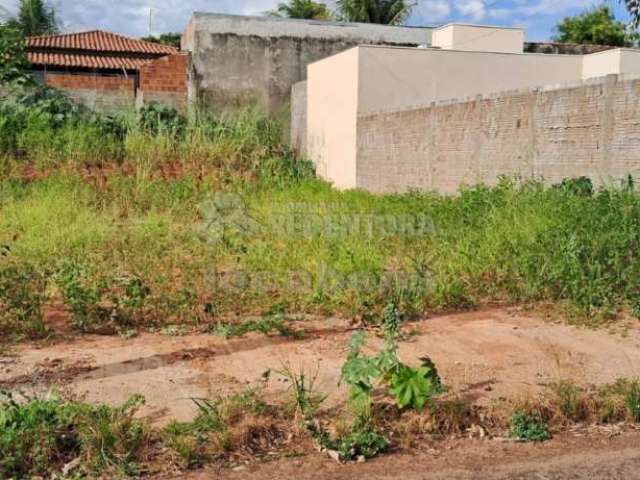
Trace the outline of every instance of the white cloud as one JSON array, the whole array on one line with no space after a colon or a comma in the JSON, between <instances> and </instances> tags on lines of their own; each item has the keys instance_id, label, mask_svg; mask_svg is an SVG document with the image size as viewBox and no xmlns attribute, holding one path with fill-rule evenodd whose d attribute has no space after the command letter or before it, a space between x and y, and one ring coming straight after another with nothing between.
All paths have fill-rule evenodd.
<instances>
[{"instance_id":1,"label":"white cloud","mask_svg":"<svg viewBox=\"0 0 640 480\"><path fill-rule=\"evenodd\" d=\"M422 19L428 24L439 22L448 19L452 12L452 8L448 0L424 0L419 2L415 9L414 15Z\"/></svg>"},{"instance_id":2,"label":"white cloud","mask_svg":"<svg viewBox=\"0 0 640 480\"><path fill-rule=\"evenodd\" d=\"M469 19L473 21L480 21L485 18L486 14L486 5L484 1L480 0L460 0L455 3L456 10L460 12L460 14Z\"/></svg>"},{"instance_id":3,"label":"white cloud","mask_svg":"<svg viewBox=\"0 0 640 480\"><path fill-rule=\"evenodd\" d=\"M100 28L133 36L143 36L149 32L149 8L152 8L151 27L153 33L183 31L193 11L201 11L253 15L260 14L275 7L280 0L117 0L109 2L105 0L50 0L56 9L66 31ZM585 0L418 0L416 10L408 22L413 25L429 25L454 21L480 22L512 25L527 22L535 29L537 36L550 32L553 26L566 15L578 13L587 6ZM0 0L0 16L3 8L15 11L17 0ZM335 0L323 0L331 6L335 6Z\"/></svg>"}]
</instances>

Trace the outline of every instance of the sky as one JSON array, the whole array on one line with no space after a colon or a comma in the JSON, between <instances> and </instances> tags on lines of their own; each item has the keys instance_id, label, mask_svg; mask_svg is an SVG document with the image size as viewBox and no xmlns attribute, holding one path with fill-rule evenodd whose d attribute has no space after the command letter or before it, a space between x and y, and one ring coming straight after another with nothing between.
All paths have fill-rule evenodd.
<instances>
[{"instance_id":1,"label":"sky","mask_svg":"<svg viewBox=\"0 0 640 480\"><path fill-rule=\"evenodd\" d=\"M279 0L70 0L48 0L55 8L64 31L78 31L98 28L136 37L167 32L182 32L192 12L196 11L251 15L259 15L273 8ZM548 40L553 34L555 25L566 16L576 14L593 5L604 2L596 0L418 0L412 16L405 22L410 25L436 25L455 21L495 25L518 26L526 28L528 40L537 41ZM623 7L615 0L603 0L614 9L618 18L625 21L629 19ZM17 0L0 0L0 12L15 12Z\"/></svg>"}]
</instances>

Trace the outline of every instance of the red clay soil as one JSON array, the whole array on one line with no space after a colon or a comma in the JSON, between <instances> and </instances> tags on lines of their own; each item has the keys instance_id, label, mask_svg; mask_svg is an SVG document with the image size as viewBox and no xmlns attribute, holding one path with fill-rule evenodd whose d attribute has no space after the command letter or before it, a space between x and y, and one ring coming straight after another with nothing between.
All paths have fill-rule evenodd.
<instances>
[{"instance_id":1,"label":"red clay soil","mask_svg":"<svg viewBox=\"0 0 640 480\"><path fill-rule=\"evenodd\" d=\"M119 403L136 393L144 394L148 402L144 412L162 424L173 418L189 420L195 412L191 398L202 398L238 392L259 379L267 369L278 370L285 364L310 373L318 372L318 387L329 395L327 403L335 405L343 400L345 392L337 386L353 328L345 320L327 319L322 321L302 322L296 325L308 333L303 340L255 334L228 340L205 334L172 337L160 334L145 333L129 340L114 336L90 336L72 337L54 345L22 344L0 359L0 388L42 392L57 384L91 401ZM433 359L448 388L482 405L497 399L535 394L550 382L566 379L584 385L609 383L620 377L632 378L640 376L640 326L630 326L624 335L610 333L603 329L593 330L540 320L514 309L494 309L484 311L440 316L413 323L407 328L413 332L400 345L400 357L409 365L427 354ZM271 381L267 394L282 395L289 385L279 381ZM380 349L382 341L370 333L368 348Z\"/></svg>"},{"instance_id":2,"label":"red clay soil","mask_svg":"<svg viewBox=\"0 0 640 480\"><path fill-rule=\"evenodd\" d=\"M541 444L506 443L493 440L460 440L436 443L432 450L411 454L403 453L387 454L366 462L341 465L320 454L309 455L298 458L279 459L272 462L240 467L236 471L211 468L178 476L156 476L155 480L179 479L184 480L278 480L284 479L307 480L348 480L355 479L378 480L391 480L401 478L405 480L603 480L627 480L640 479L640 432L613 437L601 436L590 436L578 437L566 435Z\"/></svg>"}]
</instances>

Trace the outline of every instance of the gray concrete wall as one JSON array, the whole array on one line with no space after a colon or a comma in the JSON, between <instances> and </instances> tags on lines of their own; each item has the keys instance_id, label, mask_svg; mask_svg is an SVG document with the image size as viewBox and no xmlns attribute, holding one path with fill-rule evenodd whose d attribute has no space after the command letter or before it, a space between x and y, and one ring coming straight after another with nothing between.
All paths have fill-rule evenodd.
<instances>
[{"instance_id":1,"label":"gray concrete wall","mask_svg":"<svg viewBox=\"0 0 640 480\"><path fill-rule=\"evenodd\" d=\"M494 184L500 175L517 174L527 177L543 177L547 182L556 183L567 177L588 176L598 183L640 174L640 124L637 120L640 109L640 77L611 76L564 88L513 92L466 102L441 104L430 107L387 113L365 115L358 118L357 135L356 186L376 192L395 192L419 189L453 193L463 184L487 183Z\"/></svg>"},{"instance_id":2,"label":"gray concrete wall","mask_svg":"<svg viewBox=\"0 0 640 480\"><path fill-rule=\"evenodd\" d=\"M298 156L306 156L307 128L307 82L303 81L293 85L291 93L291 113L290 136L290 145Z\"/></svg>"},{"instance_id":3,"label":"gray concrete wall","mask_svg":"<svg viewBox=\"0 0 640 480\"><path fill-rule=\"evenodd\" d=\"M354 24L196 13L192 18L183 37L183 49L192 52L192 61L189 86L189 98L214 108L223 108L254 103L271 113L286 109L290 99L291 87L296 83L306 79L306 68L308 64L364 43L412 46L431 43L431 28L397 27L366 24Z\"/></svg>"}]
</instances>

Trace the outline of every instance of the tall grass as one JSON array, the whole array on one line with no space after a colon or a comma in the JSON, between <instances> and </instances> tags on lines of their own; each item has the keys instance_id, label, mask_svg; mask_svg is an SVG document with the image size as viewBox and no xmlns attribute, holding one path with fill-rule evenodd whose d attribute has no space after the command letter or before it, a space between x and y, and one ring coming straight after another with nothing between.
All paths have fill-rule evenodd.
<instances>
[{"instance_id":1,"label":"tall grass","mask_svg":"<svg viewBox=\"0 0 640 480\"><path fill-rule=\"evenodd\" d=\"M216 322L219 315L290 311L372 316L392 301L406 311L418 313L434 309L469 308L489 302L527 303L552 302L577 321L596 323L630 312L640 316L640 263L638 259L640 198L631 182L594 191L584 179L550 187L539 181L502 180L496 187L478 186L462 188L455 197L416 192L400 195L374 195L358 190L341 192L312 176L308 163L295 159L280 142L279 125L251 111L223 119L196 112L185 118L159 107L109 117L58 105L57 98L41 92L2 103L2 154L8 167L0 183L0 268L9 272L3 277L38 279L34 298L43 304L65 302L79 328L92 329L96 324L190 322ZM425 228L412 233L366 227L409 218L420 221ZM224 215L232 222L220 231L212 230ZM0 305L11 304L8 292L0 292ZM25 174L23 168L41 169L40 175Z\"/></svg>"}]
</instances>

